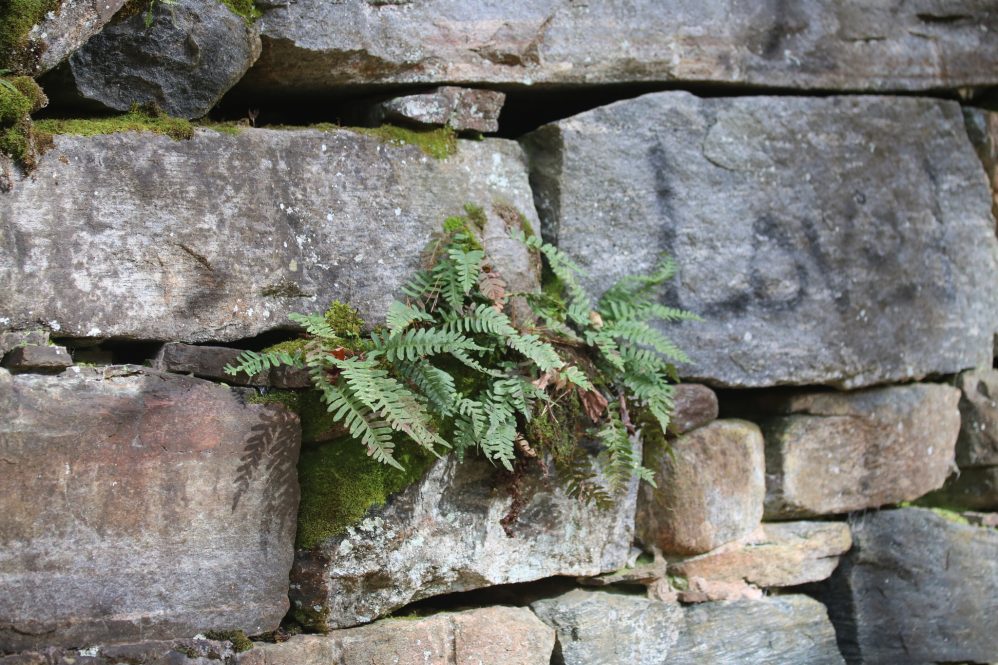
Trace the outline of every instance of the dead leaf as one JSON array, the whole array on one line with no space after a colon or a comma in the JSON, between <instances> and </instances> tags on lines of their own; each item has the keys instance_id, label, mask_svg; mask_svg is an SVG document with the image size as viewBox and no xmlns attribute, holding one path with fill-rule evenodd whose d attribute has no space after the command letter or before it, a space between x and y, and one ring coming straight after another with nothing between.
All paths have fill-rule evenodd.
<instances>
[{"instance_id":1,"label":"dead leaf","mask_svg":"<svg viewBox=\"0 0 998 665\"><path fill-rule=\"evenodd\" d=\"M609 401L598 390L591 390L587 391L579 389L578 393L583 406L586 413L595 424L599 422L606 410Z\"/></svg>"}]
</instances>

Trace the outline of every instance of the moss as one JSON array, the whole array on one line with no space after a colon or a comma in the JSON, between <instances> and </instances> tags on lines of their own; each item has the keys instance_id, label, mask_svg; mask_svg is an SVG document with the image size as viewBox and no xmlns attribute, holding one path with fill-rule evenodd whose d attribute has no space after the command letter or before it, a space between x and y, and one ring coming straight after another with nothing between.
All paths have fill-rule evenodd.
<instances>
[{"instance_id":1,"label":"moss","mask_svg":"<svg viewBox=\"0 0 998 665\"><path fill-rule=\"evenodd\" d=\"M301 404L301 393L290 390L270 390L263 394L252 394L247 397L246 402L254 404L282 404L290 410L295 412L299 412Z\"/></svg>"},{"instance_id":2,"label":"moss","mask_svg":"<svg viewBox=\"0 0 998 665\"><path fill-rule=\"evenodd\" d=\"M938 507L929 507L928 510L948 521L958 524L966 525L970 525L970 523L959 511Z\"/></svg>"},{"instance_id":3,"label":"moss","mask_svg":"<svg viewBox=\"0 0 998 665\"><path fill-rule=\"evenodd\" d=\"M448 127L429 130L421 130L411 129L390 125L385 125L375 128L347 128L352 131L375 137L387 143L395 145L414 145L427 155L436 159L444 159L455 154L457 150L457 137L455 132Z\"/></svg>"},{"instance_id":4,"label":"moss","mask_svg":"<svg viewBox=\"0 0 998 665\"><path fill-rule=\"evenodd\" d=\"M254 646L253 643L242 630L229 630L227 631L209 631L205 633L205 637L210 640L221 641L229 641L236 653L240 653L251 650Z\"/></svg>"},{"instance_id":5,"label":"moss","mask_svg":"<svg viewBox=\"0 0 998 665\"><path fill-rule=\"evenodd\" d=\"M483 208L477 205L470 203L465 203L464 208L468 220L479 232L484 231L487 219Z\"/></svg>"},{"instance_id":6,"label":"moss","mask_svg":"<svg viewBox=\"0 0 998 665\"><path fill-rule=\"evenodd\" d=\"M51 142L51 136L37 130L29 115L45 106L49 100L34 80L25 76L0 79L0 153L6 154L22 165L26 171L31 171L36 165L38 156Z\"/></svg>"},{"instance_id":7,"label":"moss","mask_svg":"<svg viewBox=\"0 0 998 665\"><path fill-rule=\"evenodd\" d=\"M346 304L339 301L333 301L324 314L324 318L331 328L335 331L337 335L354 338L359 337L364 326L364 322L355 309Z\"/></svg>"},{"instance_id":8,"label":"moss","mask_svg":"<svg viewBox=\"0 0 998 665\"><path fill-rule=\"evenodd\" d=\"M396 451L396 458L406 470L401 471L380 463L368 457L362 445L350 439L341 438L323 445L303 449L299 465L299 477L301 492L297 538L297 547L308 549L345 531L347 527L358 522L370 508L384 504L392 494L397 493L423 476L435 458L415 445L400 446Z\"/></svg>"},{"instance_id":9,"label":"moss","mask_svg":"<svg viewBox=\"0 0 998 665\"><path fill-rule=\"evenodd\" d=\"M194 125L189 121L170 117L161 111L151 107L140 107L134 104L130 112L120 115L86 119L46 119L37 121L35 125L37 129L52 134L70 134L84 136L104 135L125 132L148 132L162 134L177 140L190 139L194 133Z\"/></svg>"},{"instance_id":10,"label":"moss","mask_svg":"<svg viewBox=\"0 0 998 665\"><path fill-rule=\"evenodd\" d=\"M200 659L200 654L197 650L192 647L188 646L175 646L172 651L182 654L188 658L193 659Z\"/></svg>"},{"instance_id":11,"label":"moss","mask_svg":"<svg viewBox=\"0 0 998 665\"><path fill-rule=\"evenodd\" d=\"M244 18L249 24L260 18L263 14L261 10L257 7L254 0L221 0L222 4L229 8L232 12Z\"/></svg>"},{"instance_id":12,"label":"moss","mask_svg":"<svg viewBox=\"0 0 998 665\"><path fill-rule=\"evenodd\" d=\"M242 123L231 121L217 121L201 120L196 123L196 126L211 130L223 134L234 136L241 134L244 130L248 128L248 125Z\"/></svg>"},{"instance_id":13,"label":"moss","mask_svg":"<svg viewBox=\"0 0 998 665\"><path fill-rule=\"evenodd\" d=\"M0 69L22 72L31 72L35 68L39 54L30 44L29 35L31 28L42 20L48 12L57 10L61 5L61 0L5 0L0 11Z\"/></svg>"},{"instance_id":14,"label":"moss","mask_svg":"<svg viewBox=\"0 0 998 665\"><path fill-rule=\"evenodd\" d=\"M263 352L286 352L290 354L303 353L309 341L301 337L296 339L288 340L263 348Z\"/></svg>"}]
</instances>

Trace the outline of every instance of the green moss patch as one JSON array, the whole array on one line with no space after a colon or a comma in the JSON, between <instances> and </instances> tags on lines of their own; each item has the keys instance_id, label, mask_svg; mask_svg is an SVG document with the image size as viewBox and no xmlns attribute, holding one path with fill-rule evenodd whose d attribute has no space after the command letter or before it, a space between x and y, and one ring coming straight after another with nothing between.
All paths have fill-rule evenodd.
<instances>
[{"instance_id":1,"label":"green moss patch","mask_svg":"<svg viewBox=\"0 0 998 665\"><path fill-rule=\"evenodd\" d=\"M367 456L363 446L349 439L339 439L325 444L303 449L298 467L301 493L296 547L307 549L343 532L350 526L361 520L370 508L385 504L391 495L404 489L423 476L435 459L432 455L414 446L401 446L396 449L396 457L405 469L401 471L380 463Z\"/></svg>"},{"instance_id":2,"label":"green moss patch","mask_svg":"<svg viewBox=\"0 0 998 665\"><path fill-rule=\"evenodd\" d=\"M222 4L229 8L232 12L242 17L248 22L254 22L263 15L262 11L258 8L253 0L221 0Z\"/></svg>"},{"instance_id":3,"label":"green moss patch","mask_svg":"<svg viewBox=\"0 0 998 665\"><path fill-rule=\"evenodd\" d=\"M385 125L375 128L347 128L351 131L375 137L384 142L398 146L412 145L418 148L427 155L436 159L444 159L455 154L457 150L457 135L451 128L444 128L429 130L418 130L405 128L392 125Z\"/></svg>"},{"instance_id":4,"label":"green moss patch","mask_svg":"<svg viewBox=\"0 0 998 665\"><path fill-rule=\"evenodd\" d=\"M194 133L194 125L189 121L170 117L157 109L135 105L128 113L112 116L84 119L46 119L36 121L35 125L38 130L52 134L69 134L83 136L103 135L124 132L146 132L162 134L177 140L190 139Z\"/></svg>"},{"instance_id":5,"label":"green moss patch","mask_svg":"<svg viewBox=\"0 0 998 665\"><path fill-rule=\"evenodd\" d=\"M232 645L233 649L236 653L240 653L251 650L254 646L253 643L242 630L231 630L229 631L209 631L205 633L205 637L210 640L221 641L229 641Z\"/></svg>"},{"instance_id":6,"label":"green moss patch","mask_svg":"<svg viewBox=\"0 0 998 665\"><path fill-rule=\"evenodd\" d=\"M58 10L61 5L61 0L5 0L0 5L0 68L18 72L31 72L34 68L39 54L33 51L28 36L32 27L42 21L48 12Z\"/></svg>"},{"instance_id":7,"label":"green moss patch","mask_svg":"<svg viewBox=\"0 0 998 665\"><path fill-rule=\"evenodd\" d=\"M32 78L25 76L7 78L0 78L0 153L7 155L19 163L28 171L32 170L36 165L38 157L51 142L51 136L38 130L29 116L47 104L48 100L42 90Z\"/></svg>"}]
</instances>

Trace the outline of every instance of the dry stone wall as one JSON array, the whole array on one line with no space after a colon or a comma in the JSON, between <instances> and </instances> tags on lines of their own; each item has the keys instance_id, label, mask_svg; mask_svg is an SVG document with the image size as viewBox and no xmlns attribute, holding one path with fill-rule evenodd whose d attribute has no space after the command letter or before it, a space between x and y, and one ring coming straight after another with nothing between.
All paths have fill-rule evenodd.
<instances>
[{"instance_id":1,"label":"dry stone wall","mask_svg":"<svg viewBox=\"0 0 998 665\"><path fill-rule=\"evenodd\" d=\"M457 2L450 0L179 0L152 4L63 0L0 7L0 85L13 73L42 77L50 119L5 115L12 82L0 91L0 665L163 665L789 663L998 663L998 375L994 360L998 315L998 112L998 10L990 0L846 2L621 1ZM634 439L658 484L625 483L608 502L581 501L566 492L571 472L522 441L513 473L470 453L464 461L403 452L405 473L381 467L331 422L306 370L282 367L233 376L224 369L242 353L301 338L290 313L322 314L334 300L355 306L370 328L378 327L447 217L471 230L511 292L536 292L553 284L538 255L510 236L538 234L580 262L595 293L671 254L678 269L658 301L702 317L660 327L686 353L667 434ZM599 480L605 472L600 441L565 424L568 437ZM37 164L12 149L25 136L39 143ZM513 322L531 324L524 301L513 301ZM341 113L365 126L340 127Z\"/></svg>"}]
</instances>

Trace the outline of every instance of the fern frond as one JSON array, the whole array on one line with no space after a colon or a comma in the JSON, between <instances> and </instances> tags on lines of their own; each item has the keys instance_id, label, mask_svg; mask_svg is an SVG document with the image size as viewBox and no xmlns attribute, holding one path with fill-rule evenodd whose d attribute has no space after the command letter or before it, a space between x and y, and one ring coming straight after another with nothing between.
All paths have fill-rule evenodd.
<instances>
[{"instance_id":1,"label":"fern frond","mask_svg":"<svg viewBox=\"0 0 998 665\"><path fill-rule=\"evenodd\" d=\"M416 386L427 399L431 407L443 416L450 416L454 411L458 395L455 387L454 378L447 372L434 366L425 360L419 360L415 362L398 362L395 367L402 376Z\"/></svg>"},{"instance_id":2,"label":"fern frond","mask_svg":"<svg viewBox=\"0 0 998 665\"><path fill-rule=\"evenodd\" d=\"M386 316L386 323L389 329L393 334L406 328L414 322L434 322L434 317L421 308L405 304L398 301L393 301L389 307Z\"/></svg>"},{"instance_id":3,"label":"fern frond","mask_svg":"<svg viewBox=\"0 0 998 665\"><path fill-rule=\"evenodd\" d=\"M636 449L635 444L624 425L619 414L616 409L608 409L606 422L596 435L604 445L600 455L603 462L603 474L611 491L620 491L636 474L654 484L653 473L642 466L640 456Z\"/></svg>"},{"instance_id":4,"label":"fern frond","mask_svg":"<svg viewBox=\"0 0 998 665\"><path fill-rule=\"evenodd\" d=\"M480 274L478 288L482 295L492 303L492 307L497 311L501 312L505 306L508 285L495 268L489 265L487 270L484 265Z\"/></svg>"},{"instance_id":5,"label":"fern frond","mask_svg":"<svg viewBox=\"0 0 998 665\"><path fill-rule=\"evenodd\" d=\"M420 445L434 452L437 444L450 447L448 443L431 430L431 419L423 403L418 400L413 392L387 374L386 370L378 368L375 361L370 359L349 358L342 360L333 357L330 361L341 370L341 377L359 401L378 414L394 429L403 432Z\"/></svg>"},{"instance_id":6,"label":"fern frond","mask_svg":"<svg viewBox=\"0 0 998 665\"><path fill-rule=\"evenodd\" d=\"M325 340L336 341L340 339L336 332L329 324L323 316L319 315L306 315L295 313L291 313L288 318L303 326L309 335Z\"/></svg>"},{"instance_id":7,"label":"fern frond","mask_svg":"<svg viewBox=\"0 0 998 665\"><path fill-rule=\"evenodd\" d=\"M458 283L462 290L462 295L467 295L478 282L482 262L484 258L484 252L480 250L474 250L468 251L452 247L447 253L455 271Z\"/></svg>"},{"instance_id":8,"label":"fern frond","mask_svg":"<svg viewBox=\"0 0 998 665\"><path fill-rule=\"evenodd\" d=\"M673 277L676 272L676 264L670 257L663 255L650 273L641 275L627 275L619 280L604 293L600 300L600 309L606 303L613 301L628 301L649 296L657 288Z\"/></svg>"},{"instance_id":9,"label":"fern frond","mask_svg":"<svg viewBox=\"0 0 998 665\"><path fill-rule=\"evenodd\" d=\"M541 340L537 335L531 334L518 335L507 337L508 345L529 359L543 372L558 369L564 366L564 362L550 344Z\"/></svg>"},{"instance_id":10,"label":"fern frond","mask_svg":"<svg viewBox=\"0 0 998 665\"><path fill-rule=\"evenodd\" d=\"M558 248L553 245L544 242L537 236L527 236L519 229L510 234L529 248L536 249L544 255L552 272L564 286L568 299L567 316L575 325L584 326L588 323L589 314L592 310L592 300L587 292L578 279L585 276L586 272L573 260Z\"/></svg>"},{"instance_id":11,"label":"fern frond","mask_svg":"<svg viewBox=\"0 0 998 665\"><path fill-rule=\"evenodd\" d=\"M574 365L571 365L564 368L560 374L561 378L568 382L585 390L595 390L594 386L586 375L581 369Z\"/></svg>"},{"instance_id":12,"label":"fern frond","mask_svg":"<svg viewBox=\"0 0 998 665\"><path fill-rule=\"evenodd\" d=\"M604 303L605 294L599 305L599 310L608 322L630 320L644 321L657 320L668 322L701 321L701 317L691 312L677 308L665 306L655 302L647 301L628 301L614 300Z\"/></svg>"},{"instance_id":13,"label":"fern frond","mask_svg":"<svg viewBox=\"0 0 998 665\"><path fill-rule=\"evenodd\" d=\"M666 357L677 362L688 362L689 360L685 353L663 334L645 322L625 320L605 326L602 332L606 334L633 344L649 347Z\"/></svg>"},{"instance_id":14,"label":"fern frond","mask_svg":"<svg viewBox=\"0 0 998 665\"><path fill-rule=\"evenodd\" d=\"M253 376L257 374L268 370L273 367L278 367L284 365L294 367L305 367L301 353L290 353L286 351L261 352L244 351L237 357L235 365L227 365L223 368L225 373L233 376L242 372L249 376Z\"/></svg>"},{"instance_id":15,"label":"fern frond","mask_svg":"<svg viewBox=\"0 0 998 665\"><path fill-rule=\"evenodd\" d=\"M373 359L383 353L389 362L400 360L414 361L422 357L448 353L486 350L467 337L457 332L439 328L411 329L404 332L384 337L375 333L371 336L375 348L367 355Z\"/></svg>"},{"instance_id":16,"label":"fern frond","mask_svg":"<svg viewBox=\"0 0 998 665\"><path fill-rule=\"evenodd\" d=\"M383 423L371 420L372 414L368 407L359 400L352 390L324 381L319 381L322 400L327 404L327 411L333 414L334 420L343 424L353 438L357 439L366 446L368 454L377 461L399 469L404 469L393 457L394 442L392 440L391 429Z\"/></svg>"},{"instance_id":17,"label":"fern frond","mask_svg":"<svg viewBox=\"0 0 998 665\"><path fill-rule=\"evenodd\" d=\"M418 301L421 301L436 294L437 284L428 271L419 271L409 279L407 283L402 286L401 291L405 294Z\"/></svg>"},{"instance_id":18,"label":"fern frond","mask_svg":"<svg viewBox=\"0 0 998 665\"><path fill-rule=\"evenodd\" d=\"M456 350L458 351L451 351L450 355L465 365L481 373L494 377L502 378L506 376L505 372L500 371L484 366L483 364L472 358L464 351Z\"/></svg>"}]
</instances>

